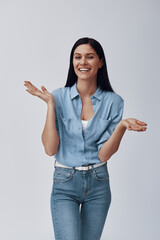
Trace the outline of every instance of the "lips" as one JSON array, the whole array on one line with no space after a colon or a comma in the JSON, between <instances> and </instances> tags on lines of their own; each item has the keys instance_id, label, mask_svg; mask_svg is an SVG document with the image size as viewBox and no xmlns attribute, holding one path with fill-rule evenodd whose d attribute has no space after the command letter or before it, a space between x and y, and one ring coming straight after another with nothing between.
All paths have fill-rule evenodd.
<instances>
[{"instance_id":1,"label":"lips","mask_svg":"<svg viewBox=\"0 0 160 240\"><path fill-rule=\"evenodd\" d=\"M81 72L87 72L91 69L89 68L79 68L78 70Z\"/></svg>"}]
</instances>

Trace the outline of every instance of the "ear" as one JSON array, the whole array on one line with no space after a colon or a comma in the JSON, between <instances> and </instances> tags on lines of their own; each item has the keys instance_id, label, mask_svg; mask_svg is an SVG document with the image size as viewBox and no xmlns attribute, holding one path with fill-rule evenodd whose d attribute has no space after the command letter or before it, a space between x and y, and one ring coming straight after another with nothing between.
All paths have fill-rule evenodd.
<instances>
[{"instance_id":1,"label":"ear","mask_svg":"<svg viewBox=\"0 0 160 240\"><path fill-rule=\"evenodd\" d=\"M103 65L103 59L102 57L99 64L99 67L100 69Z\"/></svg>"}]
</instances>

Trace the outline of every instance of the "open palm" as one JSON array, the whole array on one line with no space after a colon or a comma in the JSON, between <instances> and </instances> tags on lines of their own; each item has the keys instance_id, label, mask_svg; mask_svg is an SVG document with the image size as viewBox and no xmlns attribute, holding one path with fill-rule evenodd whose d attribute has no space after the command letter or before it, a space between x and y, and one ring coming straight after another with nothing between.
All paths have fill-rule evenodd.
<instances>
[{"instance_id":1,"label":"open palm","mask_svg":"<svg viewBox=\"0 0 160 240\"><path fill-rule=\"evenodd\" d=\"M40 98L46 102L46 103L53 102L54 102L54 99L52 94L48 92L46 88L43 86L41 86L42 91L40 90L29 81L23 81L26 83L24 84L28 89L25 90L27 91L31 94Z\"/></svg>"},{"instance_id":2,"label":"open palm","mask_svg":"<svg viewBox=\"0 0 160 240\"><path fill-rule=\"evenodd\" d=\"M129 131L133 130L134 131L144 131L148 128L144 127L148 124L146 123L133 118L128 118L130 119L122 119L123 124Z\"/></svg>"}]
</instances>

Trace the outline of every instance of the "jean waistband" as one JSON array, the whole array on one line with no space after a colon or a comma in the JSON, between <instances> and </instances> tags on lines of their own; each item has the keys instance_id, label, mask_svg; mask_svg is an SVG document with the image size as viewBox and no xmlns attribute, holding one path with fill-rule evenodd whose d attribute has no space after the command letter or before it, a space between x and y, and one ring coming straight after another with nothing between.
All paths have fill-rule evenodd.
<instances>
[{"instance_id":1,"label":"jean waistband","mask_svg":"<svg viewBox=\"0 0 160 240\"><path fill-rule=\"evenodd\" d=\"M66 168L73 169L74 168L78 170L87 170L98 167L107 163L108 162L104 162L95 164L85 165L86 166L72 167L66 166L62 164L61 164L56 160L55 159L54 166Z\"/></svg>"}]
</instances>

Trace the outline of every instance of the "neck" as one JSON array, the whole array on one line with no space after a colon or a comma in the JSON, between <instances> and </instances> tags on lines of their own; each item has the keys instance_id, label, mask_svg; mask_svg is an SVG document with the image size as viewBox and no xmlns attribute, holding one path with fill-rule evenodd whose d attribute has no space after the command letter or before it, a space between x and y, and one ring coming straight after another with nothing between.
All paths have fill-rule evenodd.
<instances>
[{"instance_id":1,"label":"neck","mask_svg":"<svg viewBox=\"0 0 160 240\"><path fill-rule=\"evenodd\" d=\"M96 82L92 82L92 84L90 81L80 80L78 78L77 83L77 89L81 97L89 97L91 96L96 92L97 88L97 84Z\"/></svg>"}]
</instances>

